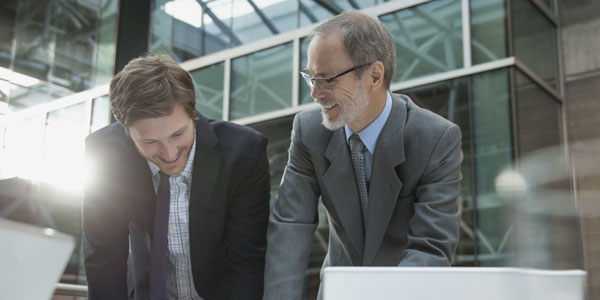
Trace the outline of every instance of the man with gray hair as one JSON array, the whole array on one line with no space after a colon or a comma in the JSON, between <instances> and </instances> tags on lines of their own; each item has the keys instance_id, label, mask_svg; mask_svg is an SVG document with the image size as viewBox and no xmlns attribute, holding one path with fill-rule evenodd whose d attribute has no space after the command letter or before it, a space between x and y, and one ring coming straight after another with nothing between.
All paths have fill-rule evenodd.
<instances>
[{"instance_id":1,"label":"man with gray hair","mask_svg":"<svg viewBox=\"0 0 600 300\"><path fill-rule=\"evenodd\" d=\"M323 268L329 266L449 266L458 241L460 213L459 191L461 178L460 167L462 160L460 129L454 124L431 112L419 107L407 96L389 93L389 89L395 66L395 44L390 34L378 20L355 10L337 16L314 29L308 51L307 67L301 73L311 89L311 95L321 107L297 114L294 121L288 162L280 188L278 200L272 208L269 221L265 281L265 299L301 299L305 269L318 220L317 209L320 197L327 212L329 224L329 245Z\"/></svg>"}]
</instances>

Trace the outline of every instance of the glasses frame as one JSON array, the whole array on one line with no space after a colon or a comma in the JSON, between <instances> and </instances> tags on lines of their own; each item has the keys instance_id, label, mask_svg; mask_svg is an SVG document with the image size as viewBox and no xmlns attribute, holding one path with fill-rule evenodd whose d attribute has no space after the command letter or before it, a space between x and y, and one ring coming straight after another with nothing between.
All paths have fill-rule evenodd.
<instances>
[{"instance_id":1,"label":"glasses frame","mask_svg":"<svg viewBox=\"0 0 600 300\"><path fill-rule=\"evenodd\" d=\"M328 91L333 91L333 81L338 78L349 73L359 69L366 66L373 64L371 63L365 63L360 65L351 68L338 74L328 78L314 78L308 73L306 69L301 70L300 73L309 87L312 89L316 86L321 90ZM328 84L324 84L325 81Z\"/></svg>"}]
</instances>

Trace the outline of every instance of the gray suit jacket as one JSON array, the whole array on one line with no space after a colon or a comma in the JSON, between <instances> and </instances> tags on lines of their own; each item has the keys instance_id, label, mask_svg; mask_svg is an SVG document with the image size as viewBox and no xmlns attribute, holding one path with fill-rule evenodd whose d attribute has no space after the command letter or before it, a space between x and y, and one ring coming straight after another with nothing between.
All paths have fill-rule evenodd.
<instances>
[{"instance_id":1,"label":"gray suit jacket","mask_svg":"<svg viewBox=\"0 0 600 300\"><path fill-rule=\"evenodd\" d=\"M318 218L317 209L319 195L326 209L329 222L329 248L323 266L448 266L458 243L460 212L459 194L461 177L460 169L462 158L460 130L458 126L431 112L417 106L406 95L393 95L392 111L380 135L375 148L369 192L368 222L363 232L359 197L344 129L330 131L321 125L320 108L299 113L294 121L288 162L279 191L279 198L271 210L267 237L268 241L265 276L265 299L301 299L304 274Z\"/></svg>"}]
</instances>

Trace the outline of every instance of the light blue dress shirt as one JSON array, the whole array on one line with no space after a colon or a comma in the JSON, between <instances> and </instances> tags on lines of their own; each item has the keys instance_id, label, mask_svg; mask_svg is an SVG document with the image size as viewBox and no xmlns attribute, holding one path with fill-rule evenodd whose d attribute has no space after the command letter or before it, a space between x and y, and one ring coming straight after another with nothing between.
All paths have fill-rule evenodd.
<instances>
[{"instance_id":1,"label":"light blue dress shirt","mask_svg":"<svg viewBox=\"0 0 600 300\"><path fill-rule=\"evenodd\" d=\"M373 160L373 156L378 138L391 113L392 103L391 93L387 92L386 95L386 101L383 110L375 120L361 131L357 133L361 139L365 146L365 151L363 152L365 160L365 169L367 184L371 183L370 182ZM344 126L347 142L349 142L349 139L354 133L347 124Z\"/></svg>"}]
</instances>

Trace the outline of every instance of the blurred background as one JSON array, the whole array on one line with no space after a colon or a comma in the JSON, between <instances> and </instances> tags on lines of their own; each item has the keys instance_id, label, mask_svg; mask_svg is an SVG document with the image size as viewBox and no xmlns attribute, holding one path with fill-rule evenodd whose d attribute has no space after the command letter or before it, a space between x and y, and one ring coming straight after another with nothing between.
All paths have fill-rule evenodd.
<instances>
[{"instance_id":1,"label":"blurred background","mask_svg":"<svg viewBox=\"0 0 600 300\"><path fill-rule=\"evenodd\" d=\"M81 239L80 212L83 181L93 180L94 172L83 163L84 139L88 134L114 121L110 115L107 83L131 59L147 52L168 53L191 73L196 85L197 109L209 118L229 120L256 128L268 137L273 202L275 201L287 155L293 114L314 106L309 90L297 72L306 65L307 35L316 24L346 10L359 9L380 19L396 40L398 62L390 90L410 95L421 105L455 122L462 128L464 160L463 165L461 238L453 266L498 266L549 269L583 269L588 271L588 299L600 299L600 117L600 57L600 0L528 0L188 0L3 0L0 4L0 217L53 228ZM314 299L319 285L318 273L327 248L328 227L325 212L321 214L306 275L306 299ZM86 285L80 248L78 244L60 282ZM55 299L74 299L74 296L55 295Z\"/></svg>"}]
</instances>

